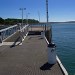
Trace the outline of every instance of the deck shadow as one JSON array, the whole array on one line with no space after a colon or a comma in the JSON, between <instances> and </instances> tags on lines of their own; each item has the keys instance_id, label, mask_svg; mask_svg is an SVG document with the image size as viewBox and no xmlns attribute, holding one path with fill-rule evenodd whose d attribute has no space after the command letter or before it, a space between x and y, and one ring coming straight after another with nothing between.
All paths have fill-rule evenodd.
<instances>
[{"instance_id":1,"label":"deck shadow","mask_svg":"<svg viewBox=\"0 0 75 75\"><path fill-rule=\"evenodd\" d=\"M43 37L40 37L39 40L44 39Z\"/></svg>"},{"instance_id":2,"label":"deck shadow","mask_svg":"<svg viewBox=\"0 0 75 75\"><path fill-rule=\"evenodd\" d=\"M39 68L42 70L51 70L51 68L52 68L54 64L49 64L48 62L46 63Z\"/></svg>"},{"instance_id":3,"label":"deck shadow","mask_svg":"<svg viewBox=\"0 0 75 75\"><path fill-rule=\"evenodd\" d=\"M14 47L20 44L21 42L22 44L22 41L19 36L15 41L10 47L10 48ZM16 41L17 43L20 39L21 40L20 43L19 43L16 45Z\"/></svg>"}]
</instances>

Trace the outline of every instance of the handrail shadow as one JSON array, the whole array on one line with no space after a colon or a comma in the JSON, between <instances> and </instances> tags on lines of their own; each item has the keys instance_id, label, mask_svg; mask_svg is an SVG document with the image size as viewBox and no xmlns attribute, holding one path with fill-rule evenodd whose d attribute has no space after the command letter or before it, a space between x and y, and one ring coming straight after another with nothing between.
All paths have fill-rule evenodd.
<instances>
[{"instance_id":1,"label":"handrail shadow","mask_svg":"<svg viewBox=\"0 0 75 75\"><path fill-rule=\"evenodd\" d=\"M47 62L39 68L42 70L51 70L51 68L52 68L54 64L50 64Z\"/></svg>"},{"instance_id":2,"label":"handrail shadow","mask_svg":"<svg viewBox=\"0 0 75 75\"><path fill-rule=\"evenodd\" d=\"M21 40L19 44L18 45L22 42L21 37L18 37L14 43L10 46L10 48L15 47L17 41Z\"/></svg>"}]
</instances>

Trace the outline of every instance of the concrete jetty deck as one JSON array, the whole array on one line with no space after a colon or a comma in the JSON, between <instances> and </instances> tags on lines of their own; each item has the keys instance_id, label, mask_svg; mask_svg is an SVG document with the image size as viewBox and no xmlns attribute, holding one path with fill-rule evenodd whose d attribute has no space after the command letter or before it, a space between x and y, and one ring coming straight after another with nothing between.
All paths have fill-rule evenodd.
<instances>
[{"instance_id":1,"label":"concrete jetty deck","mask_svg":"<svg viewBox=\"0 0 75 75\"><path fill-rule=\"evenodd\" d=\"M45 27L43 26L31 26L29 29L29 31L35 31L40 32L45 30Z\"/></svg>"},{"instance_id":2,"label":"concrete jetty deck","mask_svg":"<svg viewBox=\"0 0 75 75\"><path fill-rule=\"evenodd\" d=\"M48 64L47 55L47 44L44 38L43 40L41 37L41 35L28 35L25 40L24 40L22 45L12 46L1 46L0 49L0 75L63 75L63 74L58 64L57 62L55 65L50 65Z\"/></svg>"}]
</instances>

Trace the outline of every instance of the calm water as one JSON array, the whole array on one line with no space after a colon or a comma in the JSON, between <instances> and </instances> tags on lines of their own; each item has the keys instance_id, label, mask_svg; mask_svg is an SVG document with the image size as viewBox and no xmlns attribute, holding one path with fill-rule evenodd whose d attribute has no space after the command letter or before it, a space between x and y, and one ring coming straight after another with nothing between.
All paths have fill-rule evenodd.
<instances>
[{"instance_id":1,"label":"calm water","mask_svg":"<svg viewBox=\"0 0 75 75\"><path fill-rule=\"evenodd\" d=\"M53 41L56 43L57 47L57 53L60 59L64 66L67 70L69 74L70 75L75 75L75 24L52 24L53 32Z\"/></svg>"}]
</instances>

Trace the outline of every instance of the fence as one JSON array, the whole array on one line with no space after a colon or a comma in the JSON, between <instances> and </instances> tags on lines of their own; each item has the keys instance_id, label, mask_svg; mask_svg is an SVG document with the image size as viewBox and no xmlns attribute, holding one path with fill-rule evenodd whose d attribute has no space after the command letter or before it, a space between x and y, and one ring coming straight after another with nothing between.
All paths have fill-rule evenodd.
<instances>
[{"instance_id":1,"label":"fence","mask_svg":"<svg viewBox=\"0 0 75 75\"><path fill-rule=\"evenodd\" d=\"M0 30L0 43L2 43L2 41L17 31L19 30L23 31L21 30L27 25L23 25L19 24L17 25L11 26L7 28ZM27 31L27 30L26 29L26 31Z\"/></svg>"}]
</instances>

